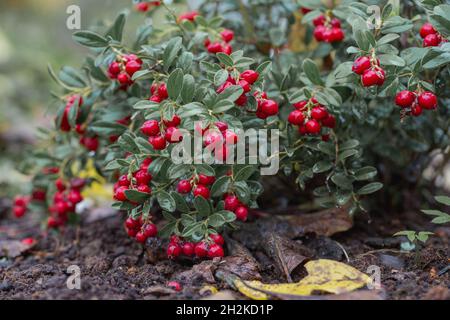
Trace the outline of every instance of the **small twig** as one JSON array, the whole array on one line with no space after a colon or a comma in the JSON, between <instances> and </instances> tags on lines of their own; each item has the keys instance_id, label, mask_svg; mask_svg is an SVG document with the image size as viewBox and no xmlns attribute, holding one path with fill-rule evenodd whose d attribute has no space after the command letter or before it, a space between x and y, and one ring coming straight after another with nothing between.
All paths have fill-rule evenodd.
<instances>
[{"instance_id":1,"label":"small twig","mask_svg":"<svg viewBox=\"0 0 450 320\"><path fill-rule=\"evenodd\" d=\"M333 241L340 247L344 254L348 263L350 263L350 259L348 254L345 249L340 243L335 240Z\"/></svg>"}]
</instances>

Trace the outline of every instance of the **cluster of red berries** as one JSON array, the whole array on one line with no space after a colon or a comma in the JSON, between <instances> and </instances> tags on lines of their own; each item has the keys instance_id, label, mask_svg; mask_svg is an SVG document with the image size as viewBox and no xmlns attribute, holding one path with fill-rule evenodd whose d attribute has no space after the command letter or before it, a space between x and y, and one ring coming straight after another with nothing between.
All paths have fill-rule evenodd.
<instances>
[{"instance_id":1,"label":"cluster of red berries","mask_svg":"<svg viewBox=\"0 0 450 320\"><path fill-rule=\"evenodd\" d=\"M195 176L190 179L184 179L179 181L177 185L177 192L181 194L188 194L192 192L192 195L195 197L200 196L206 199L210 199L210 191L208 186L211 186L216 180L214 176L207 176L203 174L198 174L200 175Z\"/></svg>"},{"instance_id":2,"label":"cluster of red berries","mask_svg":"<svg viewBox=\"0 0 450 320\"><path fill-rule=\"evenodd\" d=\"M79 140L80 144L84 146L87 150L91 151L95 151L98 149L99 145L99 141L97 136L81 136Z\"/></svg>"},{"instance_id":3,"label":"cluster of red berries","mask_svg":"<svg viewBox=\"0 0 450 320\"><path fill-rule=\"evenodd\" d=\"M84 200L81 191L85 185L85 180L80 178L75 178L71 180L69 184L65 183L62 178L58 178L55 182L55 186L57 190L53 197L53 204L49 208L50 216L47 221L47 228L57 228L65 224L68 220L70 213L75 213L76 205Z\"/></svg>"},{"instance_id":4,"label":"cluster of red berries","mask_svg":"<svg viewBox=\"0 0 450 320\"><path fill-rule=\"evenodd\" d=\"M187 241L183 241L179 236L173 235L170 239L169 244L167 248L167 256L171 259L175 259L180 256L183 255L187 257L191 257L195 256L198 258L203 258L207 257L209 258L224 257L224 251L222 246L224 245L224 238L219 234L211 234L207 242L205 240L195 243Z\"/></svg>"},{"instance_id":5,"label":"cluster of red berries","mask_svg":"<svg viewBox=\"0 0 450 320\"><path fill-rule=\"evenodd\" d=\"M289 114L288 119L289 123L293 125L298 126L299 133L303 135L309 134L312 135L317 135L321 133L323 127L326 127L332 129L336 126L336 120L334 116L328 112L327 108L319 103L316 98L312 97L311 99L298 102L293 105L296 110L293 111ZM328 135L324 135L321 137L325 140L327 140Z\"/></svg>"},{"instance_id":6,"label":"cluster of red berries","mask_svg":"<svg viewBox=\"0 0 450 320\"><path fill-rule=\"evenodd\" d=\"M431 92L427 91L423 92L413 92L408 90L404 90L396 94L395 102L398 106L404 109L409 109L409 113L414 116L418 116L422 114L423 109L431 110L437 108L437 98L435 94Z\"/></svg>"},{"instance_id":7,"label":"cluster of red berries","mask_svg":"<svg viewBox=\"0 0 450 320\"><path fill-rule=\"evenodd\" d=\"M229 146L235 145L238 141L238 137L236 133L228 128L228 124L221 121L214 122L214 126L209 126L206 128L202 128L200 123L196 123L195 130L202 135L203 140L203 144L206 149L210 151L214 151L216 153L214 155L217 160L225 162L227 160L229 153Z\"/></svg>"},{"instance_id":8,"label":"cluster of red berries","mask_svg":"<svg viewBox=\"0 0 450 320\"><path fill-rule=\"evenodd\" d=\"M254 97L255 97L257 101L257 105L256 116L261 119L266 119L270 116L274 116L278 114L279 110L279 108L278 104L275 100L269 99L266 93L267 92L254 92Z\"/></svg>"},{"instance_id":9,"label":"cluster of red berries","mask_svg":"<svg viewBox=\"0 0 450 320\"><path fill-rule=\"evenodd\" d=\"M148 142L152 145L153 149L158 150L163 150L167 147L167 143L179 143L182 139L182 135L177 127L181 124L181 119L178 115L174 115L171 120L162 120L164 121L150 120L144 122L140 129L143 134L149 137Z\"/></svg>"},{"instance_id":10,"label":"cluster of red berries","mask_svg":"<svg viewBox=\"0 0 450 320\"><path fill-rule=\"evenodd\" d=\"M364 87L368 87L376 85L377 86L383 86L385 79L385 72L383 68L381 68L380 63L378 59L374 57L364 56L358 58L353 62L352 69L353 72L361 76L361 80Z\"/></svg>"},{"instance_id":11,"label":"cluster of red berries","mask_svg":"<svg viewBox=\"0 0 450 320\"><path fill-rule=\"evenodd\" d=\"M152 95L150 95L152 96L148 99L153 102L159 103L167 99L168 98L168 94L167 87L165 83L158 83L156 82L152 84L150 91Z\"/></svg>"},{"instance_id":12,"label":"cluster of red berries","mask_svg":"<svg viewBox=\"0 0 450 320\"><path fill-rule=\"evenodd\" d=\"M181 14L178 18L178 22L187 21L189 21L193 22L195 19L199 14L197 11L191 11Z\"/></svg>"},{"instance_id":13,"label":"cluster of red berries","mask_svg":"<svg viewBox=\"0 0 450 320\"><path fill-rule=\"evenodd\" d=\"M129 55L118 56L116 60L109 65L108 70L108 75L110 79L116 79L121 84L121 88L124 89L133 83L132 77L135 73L141 69L143 62L140 58L133 54L127 54Z\"/></svg>"},{"instance_id":14,"label":"cluster of red berries","mask_svg":"<svg viewBox=\"0 0 450 320\"><path fill-rule=\"evenodd\" d=\"M212 41L208 38L204 41L204 45L208 52L211 53L215 54L221 52L230 55L233 51L232 47L229 43L233 40L234 36L234 32L232 30L226 29L220 33L221 39L223 41L218 41L210 42Z\"/></svg>"},{"instance_id":15,"label":"cluster of red berries","mask_svg":"<svg viewBox=\"0 0 450 320\"><path fill-rule=\"evenodd\" d=\"M313 34L316 40L320 42L325 42L329 43L340 42L344 40L345 36L343 31L341 28L341 21L337 18L332 18L327 15L321 15L312 20L315 27Z\"/></svg>"},{"instance_id":16,"label":"cluster of red berries","mask_svg":"<svg viewBox=\"0 0 450 320\"><path fill-rule=\"evenodd\" d=\"M152 238L157 236L158 230L155 224L148 222L143 221L142 216L138 219L134 219L130 216L125 222L125 227L129 236L133 238L139 243L144 244L148 238Z\"/></svg>"},{"instance_id":17,"label":"cluster of red berries","mask_svg":"<svg viewBox=\"0 0 450 320\"><path fill-rule=\"evenodd\" d=\"M149 11L152 7L156 7L161 5L161 1L143 1L145 2L141 2L137 4L136 5L136 9L141 12L145 12Z\"/></svg>"},{"instance_id":18,"label":"cluster of red berries","mask_svg":"<svg viewBox=\"0 0 450 320\"><path fill-rule=\"evenodd\" d=\"M236 219L244 222L247 220L248 216L248 208L245 204L241 203L237 196L233 194L228 194L224 195L224 209L235 213L236 217Z\"/></svg>"},{"instance_id":19,"label":"cluster of red berries","mask_svg":"<svg viewBox=\"0 0 450 320\"><path fill-rule=\"evenodd\" d=\"M438 46L445 42L449 41L443 37L437 32L431 23L427 22L421 27L420 31L420 35L423 39L423 47L431 47Z\"/></svg>"},{"instance_id":20,"label":"cluster of red berries","mask_svg":"<svg viewBox=\"0 0 450 320\"><path fill-rule=\"evenodd\" d=\"M132 174L132 178L128 175L124 175L120 176L118 180L114 186L114 199L118 201L124 202L128 201L125 192L126 191L131 189L139 191L139 192L151 194L152 191L150 187L150 184L152 180L152 175L148 171L149 166L152 162L152 158L146 158L142 163L137 171Z\"/></svg>"},{"instance_id":21,"label":"cluster of red berries","mask_svg":"<svg viewBox=\"0 0 450 320\"><path fill-rule=\"evenodd\" d=\"M61 131L68 132L71 130L71 126L69 122L69 114L72 108L74 107L79 108L81 107L83 103L83 99L81 96L77 95L72 95L67 98L67 99L65 108L62 116L61 121L60 127ZM78 99L78 106L75 106L75 103ZM79 113L77 109L77 118Z\"/></svg>"},{"instance_id":22,"label":"cluster of red berries","mask_svg":"<svg viewBox=\"0 0 450 320\"><path fill-rule=\"evenodd\" d=\"M251 91L253 84L258 80L259 76L258 72L251 70L246 70L240 74L239 78L235 79L230 76L228 78L224 83L217 88L216 92L220 94L221 93L230 86L237 85L241 86L243 90L243 94L234 102L239 106L243 106L247 104L248 100L247 94Z\"/></svg>"},{"instance_id":23,"label":"cluster of red berries","mask_svg":"<svg viewBox=\"0 0 450 320\"><path fill-rule=\"evenodd\" d=\"M13 213L16 218L22 218L25 214L28 208L28 205L30 201L30 197L26 196L17 196L14 200Z\"/></svg>"}]
</instances>

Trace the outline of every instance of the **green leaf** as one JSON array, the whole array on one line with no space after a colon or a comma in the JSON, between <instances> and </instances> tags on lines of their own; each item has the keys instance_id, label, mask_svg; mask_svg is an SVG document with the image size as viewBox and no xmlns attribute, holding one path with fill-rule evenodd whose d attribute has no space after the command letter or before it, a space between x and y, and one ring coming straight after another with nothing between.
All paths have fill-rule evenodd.
<instances>
[{"instance_id":1,"label":"green leaf","mask_svg":"<svg viewBox=\"0 0 450 320\"><path fill-rule=\"evenodd\" d=\"M219 52L221 53L217 53L216 55L219 61L223 64L228 67L233 67L234 65L234 63L232 59L229 55Z\"/></svg>"},{"instance_id":2,"label":"green leaf","mask_svg":"<svg viewBox=\"0 0 450 320\"><path fill-rule=\"evenodd\" d=\"M175 60L178 54L178 53L182 48L182 38L180 37L175 37L168 42L163 54L163 60L164 70L167 71L171 67Z\"/></svg>"},{"instance_id":3,"label":"green leaf","mask_svg":"<svg viewBox=\"0 0 450 320\"><path fill-rule=\"evenodd\" d=\"M190 210L188 205L184 197L177 192L173 191L170 194L175 201L177 210L181 212L188 213Z\"/></svg>"},{"instance_id":4,"label":"green leaf","mask_svg":"<svg viewBox=\"0 0 450 320\"><path fill-rule=\"evenodd\" d=\"M378 182L374 182L366 185L360 189L359 189L357 193L360 195L365 195L373 193L383 188L383 184Z\"/></svg>"},{"instance_id":5,"label":"green leaf","mask_svg":"<svg viewBox=\"0 0 450 320\"><path fill-rule=\"evenodd\" d=\"M381 65L389 65L402 67L406 65L406 62L400 57L395 55L389 54L382 54L378 56L378 57L380 61Z\"/></svg>"},{"instance_id":6,"label":"green leaf","mask_svg":"<svg viewBox=\"0 0 450 320\"><path fill-rule=\"evenodd\" d=\"M87 47L106 47L108 44L108 40L102 36L94 32L90 31L78 31L73 34L73 40Z\"/></svg>"},{"instance_id":7,"label":"green leaf","mask_svg":"<svg viewBox=\"0 0 450 320\"><path fill-rule=\"evenodd\" d=\"M314 84L318 85L322 85L324 84L320 76L319 70L316 64L310 59L305 59L302 65L303 69L303 70L310 81Z\"/></svg>"},{"instance_id":8,"label":"green leaf","mask_svg":"<svg viewBox=\"0 0 450 320\"><path fill-rule=\"evenodd\" d=\"M367 166L357 170L354 175L356 180L358 181L362 181L367 180L374 178L377 174L377 172L376 168L369 166Z\"/></svg>"},{"instance_id":9,"label":"green leaf","mask_svg":"<svg viewBox=\"0 0 450 320\"><path fill-rule=\"evenodd\" d=\"M350 190L353 188L352 183L353 182L351 178L342 173L335 173L331 178L332 182L337 186L341 188L346 190Z\"/></svg>"},{"instance_id":10,"label":"green leaf","mask_svg":"<svg viewBox=\"0 0 450 320\"><path fill-rule=\"evenodd\" d=\"M200 165L196 165L195 168L197 172L197 173L201 174L205 174L207 176L215 176L215 171L210 165L206 164L198 164Z\"/></svg>"},{"instance_id":11,"label":"green leaf","mask_svg":"<svg viewBox=\"0 0 450 320\"><path fill-rule=\"evenodd\" d=\"M223 195L223 194L227 192L231 182L231 178L228 176L222 176L216 180L211 188L211 193L212 197L219 197Z\"/></svg>"},{"instance_id":12,"label":"green leaf","mask_svg":"<svg viewBox=\"0 0 450 320\"><path fill-rule=\"evenodd\" d=\"M387 34L380 38L377 42L377 46L382 46L380 45L386 44L395 40L401 37L399 35L395 33L389 33L391 34Z\"/></svg>"},{"instance_id":13,"label":"green leaf","mask_svg":"<svg viewBox=\"0 0 450 320\"><path fill-rule=\"evenodd\" d=\"M237 172L235 176L235 181L245 181L249 179L253 174L256 171L256 167L252 165L249 165L244 167Z\"/></svg>"},{"instance_id":14,"label":"green leaf","mask_svg":"<svg viewBox=\"0 0 450 320\"><path fill-rule=\"evenodd\" d=\"M197 196L194 200L194 206L198 212L201 216L209 216L211 213L211 206L208 200L201 196Z\"/></svg>"},{"instance_id":15,"label":"green leaf","mask_svg":"<svg viewBox=\"0 0 450 320\"><path fill-rule=\"evenodd\" d=\"M228 78L229 75L227 70L221 69L214 75L214 84L215 86L219 86L223 84Z\"/></svg>"},{"instance_id":16,"label":"green leaf","mask_svg":"<svg viewBox=\"0 0 450 320\"><path fill-rule=\"evenodd\" d=\"M337 161L343 161L348 158L357 154L358 154L358 150L354 149L346 149L348 150L343 150L343 151L339 153Z\"/></svg>"},{"instance_id":17,"label":"green leaf","mask_svg":"<svg viewBox=\"0 0 450 320\"><path fill-rule=\"evenodd\" d=\"M170 75L167 82L167 89L169 96L172 100L176 100L182 91L184 78L183 71L177 67Z\"/></svg>"},{"instance_id":18,"label":"green leaf","mask_svg":"<svg viewBox=\"0 0 450 320\"><path fill-rule=\"evenodd\" d=\"M217 101L224 100L226 99L227 100L234 102L242 95L243 91L242 87L241 87L237 85L234 85L227 88L221 93L217 96Z\"/></svg>"},{"instance_id":19,"label":"green leaf","mask_svg":"<svg viewBox=\"0 0 450 320\"><path fill-rule=\"evenodd\" d=\"M134 202L138 203L142 203L149 198L150 198L151 194L147 193L143 193L136 190L126 190L125 193L126 198L131 201Z\"/></svg>"},{"instance_id":20,"label":"green leaf","mask_svg":"<svg viewBox=\"0 0 450 320\"><path fill-rule=\"evenodd\" d=\"M323 160L314 164L313 168L312 169L314 173L319 174L317 173L322 173L328 171L333 167L333 163L329 161Z\"/></svg>"},{"instance_id":21,"label":"green leaf","mask_svg":"<svg viewBox=\"0 0 450 320\"><path fill-rule=\"evenodd\" d=\"M411 243L415 242L416 238L416 232L414 231L401 231L396 233L395 232L394 236L406 236Z\"/></svg>"},{"instance_id":22,"label":"green leaf","mask_svg":"<svg viewBox=\"0 0 450 320\"><path fill-rule=\"evenodd\" d=\"M416 238L420 241L424 243L426 243L426 242L431 234L432 235L434 234L431 232L422 231L420 232L416 235Z\"/></svg>"},{"instance_id":23,"label":"green leaf","mask_svg":"<svg viewBox=\"0 0 450 320\"><path fill-rule=\"evenodd\" d=\"M185 74L183 80L183 87L181 93L181 97L184 103L186 104L192 102L195 92L195 80L193 76L189 74Z\"/></svg>"},{"instance_id":24,"label":"green leaf","mask_svg":"<svg viewBox=\"0 0 450 320\"><path fill-rule=\"evenodd\" d=\"M445 214L444 212L437 210L420 210L424 213L428 215L436 216L440 216Z\"/></svg>"},{"instance_id":25,"label":"green leaf","mask_svg":"<svg viewBox=\"0 0 450 320\"><path fill-rule=\"evenodd\" d=\"M122 41L123 30L125 25L126 20L126 16L124 13L120 13L122 14L119 14L114 23L106 35L111 37L111 38L120 42Z\"/></svg>"},{"instance_id":26,"label":"green leaf","mask_svg":"<svg viewBox=\"0 0 450 320\"><path fill-rule=\"evenodd\" d=\"M437 196L436 195L435 200L438 202L447 206L450 206L450 197L446 196Z\"/></svg>"},{"instance_id":27,"label":"green leaf","mask_svg":"<svg viewBox=\"0 0 450 320\"><path fill-rule=\"evenodd\" d=\"M157 200L162 209L167 211L170 212L174 212L176 209L176 203L173 197L167 192L163 190L162 190L157 193Z\"/></svg>"},{"instance_id":28,"label":"green leaf","mask_svg":"<svg viewBox=\"0 0 450 320\"><path fill-rule=\"evenodd\" d=\"M341 151L349 149L353 149L359 146L359 141L355 139L351 139L346 141L339 146L339 150L341 150Z\"/></svg>"}]
</instances>

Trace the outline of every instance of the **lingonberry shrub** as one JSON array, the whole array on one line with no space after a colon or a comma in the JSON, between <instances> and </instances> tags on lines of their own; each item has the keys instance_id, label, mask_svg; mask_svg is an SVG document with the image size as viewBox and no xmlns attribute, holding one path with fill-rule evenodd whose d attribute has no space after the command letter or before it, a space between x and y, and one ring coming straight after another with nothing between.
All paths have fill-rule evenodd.
<instances>
[{"instance_id":1,"label":"lingonberry shrub","mask_svg":"<svg viewBox=\"0 0 450 320\"><path fill-rule=\"evenodd\" d=\"M293 3L273 2L267 5L229 1L223 7L204 0L195 11L178 14L163 1L141 1L133 3L137 10L151 17L158 10L164 10L167 18L162 29L145 24L138 29L137 37L131 43L122 38L126 15L121 13L110 27L102 31L78 31L73 36L77 42L91 49L91 53L80 69L65 67L57 74L50 68L50 73L63 90L57 96L59 104L54 130L41 130L45 147L34 152L32 171L34 175L31 196L17 199L13 211L19 218L27 211L38 209L45 213L49 227L59 227L76 215L84 186L88 186L94 179L83 179L83 184L75 187L72 181L80 181L80 172L89 167L114 184L114 208L128 212L123 226L130 237L143 244L153 243L150 238L158 237L167 239L165 249L169 258L216 258L225 255L223 231L250 219L267 178L260 177L258 164L240 164L226 163L239 140L239 129L280 129L280 173L294 178L303 200L314 198L316 204L326 207L349 206L350 213L365 209L363 200L386 185L385 195L395 195L392 202L401 203L397 198L405 186L427 186L421 174L429 163L431 150L444 150L449 144L448 114L450 48L446 40L449 35L449 6L435 2L381 3L381 17L372 18L367 4L357 1L340 3L308 0L299 7ZM198 135L202 150L210 151L213 162L188 164L176 161L174 156L190 136Z\"/></svg>"}]
</instances>

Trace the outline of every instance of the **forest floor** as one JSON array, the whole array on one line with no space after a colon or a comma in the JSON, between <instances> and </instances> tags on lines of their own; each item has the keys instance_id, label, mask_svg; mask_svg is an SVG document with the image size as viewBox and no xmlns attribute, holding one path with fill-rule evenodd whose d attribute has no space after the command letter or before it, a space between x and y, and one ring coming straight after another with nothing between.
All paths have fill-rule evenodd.
<instances>
[{"instance_id":1,"label":"forest floor","mask_svg":"<svg viewBox=\"0 0 450 320\"><path fill-rule=\"evenodd\" d=\"M342 210L332 210L313 215L274 216L256 212L260 217L242 226L240 230L227 233L226 242L228 256L214 261L168 260L162 248L167 246L154 239L145 249L127 236L122 225L124 218L118 213L83 221L80 227L71 227L65 230L64 235L44 234L38 225L25 220L0 219L0 299L199 299L207 297L221 299L246 299L243 295L230 286L226 276L232 274L244 279L257 279L267 283L284 283L290 280L295 282L305 276L304 261L324 258L342 261L371 276L370 266L376 266L381 272L381 290L357 290L351 297L344 295L320 295L316 298L360 299L450 299L449 243L450 239L450 227L430 225L423 216L415 212L400 214L394 217L360 215L353 222L342 215ZM435 233L418 253L400 251L400 245L406 238L392 237L393 233L416 226L420 230L429 230ZM79 266L81 274L81 289L69 290L66 284L70 274L67 269L73 265ZM183 287L179 293L166 286L168 281L178 281ZM20 240L31 236L36 241L32 245L24 244ZM287 275L280 263L284 258L290 266ZM218 294L211 295L217 288Z\"/></svg>"}]
</instances>

